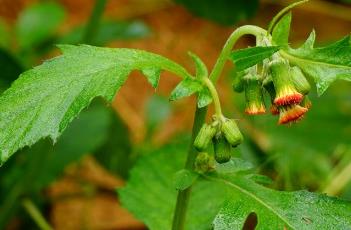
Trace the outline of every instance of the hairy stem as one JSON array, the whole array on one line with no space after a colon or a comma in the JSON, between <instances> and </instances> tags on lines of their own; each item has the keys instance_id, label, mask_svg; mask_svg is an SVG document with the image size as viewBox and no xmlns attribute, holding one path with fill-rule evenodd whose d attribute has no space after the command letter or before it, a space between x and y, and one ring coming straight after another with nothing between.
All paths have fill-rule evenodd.
<instances>
[{"instance_id":1,"label":"hairy stem","mask_svg":"<svg viewBox=\"0 0 351 230\"><path fill-rule=\"evenodd\" d=\"M94 41L95 35L98 31L100 20L104 11L106 4L107 0L96 0L93 10L85 29L82 41L83 43L88 44L92 43Z\"/></svg>"},{"instance_id":2,"label":"hairy stem","mask_svg":"<svg viewBox=\"0 0 351 230\"><path fill-rule=\"evenodd\" d=\"M244 35L250 34L256 36L261 36L266 34L266 30L259 27L250 25L246 25L238 28L231 34L224 46L214 66L209 78L212 82L213 89L215 90L214 86L218 79L221 73L233 47L239 38ZM172 230L183 230L184 228L187 209L191 191L191 186L185 190L177 192L178 193L172 226ZM193 127L192 132L192 140L190 145L186 162L185 169L193 170L197 152L193 146L193 142L198 132L205 120L207 112L207 107L202 108L196 108ZM219 99L216 91L216 94L218 99L217 103L219 103ZM217 99L213 98L214 102Z\"/></svg>"},{"instance_id":3,"label":"hairy stem","mask_svg":"<svg viewBox=\"0 0 351 230\"><path fill-rule=\"evenodd\" d=\"M24 199L22 202L22 204L24 208L34 221L41 230L51 230L53 229L45 219L34 203L30 200L28 199Z\"/></svg>"}]
</instances>

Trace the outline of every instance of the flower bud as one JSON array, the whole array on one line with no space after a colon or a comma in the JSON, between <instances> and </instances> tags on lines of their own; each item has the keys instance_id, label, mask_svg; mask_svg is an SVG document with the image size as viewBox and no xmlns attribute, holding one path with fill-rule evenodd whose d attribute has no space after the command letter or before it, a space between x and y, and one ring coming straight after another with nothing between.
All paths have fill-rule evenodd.
<instances>
[{"instance_id":1,"label":"flower bud","mask_svg":"<svg viewBox=\"0 0 351 230\"><path fill-rule=\"evenodd\" d=\"M199 152L197 156L195 162L195 170L199 172L204 173L209 171L214 168L214 162L213 157L212 157L206 152Z\"/></svg>"},{"instance_id":2,"label":"flower bud","mask_svg":"<svg viewBox=\"0 0 351 230\"><path fill-rule=\"evenodd\" d=\"M299 105L294 105L291 105L279 107L280 115L278 123L281 124L287 124L287 123L299 121L308 110L308 109L305 108Z\"/></svg>"},{"instance_id":3,"label":"flower bud","mask_svg":"<svg viewBox=\"0 0 351 230\"><path fill-rule=\"evenodd\" d=\"M311 87L308 81L307 80L299 67L295 66L290 69L291 73L292 80L294 85L298 92L305 95L309 93L311 88Z\"/></svg>"},{"instance_id":4,"label":"flower bud","mask_svg":"<svg viewBox=\"0 0 351 230\"><path fill-rule=\"evenodd\" d=\"M243 137L234 119L228 119L223 122L221 127L221 131L228 143L234 147L235 147L243 142Z\"/></svg>"},{"instance_id":5,"label":"flower bud","mask_svg":"<svg viewBox=\"0 0 351 230\"><path fill-rule=\"evenodd\" d=\"M290 67L288 63L287 63L283 60L274 60L270 65L270 73L271 73L274 86L276 92L276 96L273 103L279 106L294 104L298 104L301 102L303 95L297 91L292 80L290 71Z\"/></svg>"},{"instance_id":6,"label":"flower bud","mask_svg":"<svg viewBox=\"0 0 351 230\"><path fill-rule=\"evenodd\" d=\"M246 103L246 107L245 111L247 114L254 115L261 114L265 113L265 106L263 98L261 83L261 82L258 75L254 75L250 74L245 76L244 81Z\"/></svg>"},{"instance_id":7,"label":"flower bud","mask_svg":"<svg viewBox=\"0 0 351 230\"><path fill-rule=\"evenodd\" d=\"M216 127L209 125L205 123L201 128L198 134L195 139L194 143L194 147L199 151L202 151L206 149L209 143L212 139L216 133Z\"/></svg>"},{"instance_id":8,"label":"flower bud","mask_svg":"<svg viewBox=\"0 0 351 230\"><path fill-rule=\"evenodd\" d=\"M278 105L277 107L274 103L274 100L276 96L276 94L273 83L272 78L269 74L264 80L263 82L263 86L270 96L271 101L271 105L270 110L272 115L277 115L279 114Z\"/></svg>"},{"instance_id":9,"label":"flower bud","mask_svg":"<svg viewBox=\"0 0 351 230\"><path fill-rule=\"evenodd\" d=\"M228 162L231 158L231 146L227 140L221 135L217 136L216 135L213 139L214 149L215 160L219 163L223 163Z\"/></svg>"},{"instance_id":10,"label":"flower bud","mask_svg":"<svg viewBox=\"0 0 351 230\"><path fill-rule=\"evenodd\" d=\"M312 103L309 98L308 95L305 95L301 103L300 104L301 106L309 110L312 106Z\"/></svg>"}]
</instances>

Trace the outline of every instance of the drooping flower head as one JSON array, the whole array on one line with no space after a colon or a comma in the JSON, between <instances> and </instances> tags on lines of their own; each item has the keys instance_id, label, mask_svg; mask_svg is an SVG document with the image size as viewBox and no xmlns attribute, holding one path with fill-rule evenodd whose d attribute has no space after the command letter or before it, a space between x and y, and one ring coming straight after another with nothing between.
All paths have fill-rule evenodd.
<instances>
[{"instance_id":1,"label":"drooping flower head","mask_svg":"<svg viewBox=\"0 0 351 230\"><path fill-rule=\"evenodd\" d=\"M299 121L308 110L308 109L303 107L299 105L297 105L293 104L295 105L291 105L283 106L279 107L280 116L279 119L278 123L281 124L286 124Z\"/></svg>"},{"instance_id":2,"label":"drooping flower head","mask_svg":"<svg viewBox=\"0 0 351 230\"><path fill-rule=\"evenodd\" d=\"M259 76L255 74L249 74L244 77L245 96L246 100L246 107L245 112L248 114L253 115L262 114L266 112L263 96L262 91L262 83Z\"/></svg>"},{"instance_id":3,"label":"drooping flower head","mask_svg":"<svg viewBox=\"0 0 351 230\"><path fill-rule=\"evenodd\" d=\"M278 105L276 106L281 106L294 104L298 104L302 101L303 95L297 91L292 80L289 64L284 60L280 59L279 60L275 60L270 63L270 72L274 86L276 94L276 96L274 100L274 104Z\"/></svg>"}]
</instances>

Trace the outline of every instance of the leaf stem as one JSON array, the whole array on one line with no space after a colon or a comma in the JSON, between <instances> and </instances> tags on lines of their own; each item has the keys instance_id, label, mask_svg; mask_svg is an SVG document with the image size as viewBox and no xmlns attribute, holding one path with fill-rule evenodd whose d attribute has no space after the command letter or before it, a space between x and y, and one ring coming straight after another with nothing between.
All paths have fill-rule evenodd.
<instances>
[{"instance_id":1,"label":"leaf stem","mask_svg":"<svg viewBox=\"0 0 351 230\"><path fill-rule=\"evenodd\" d=\"M203 78L203 82L207 87L210 92L210 93L212 97L216 114L218 118L222 117L223 116L222 113L221 106L219 98L219 96L215 87L213 83L210 79L206 77L207 78Z\"/></svg>"},{"instance_id":2,"label":"leaf stem","mask_svg":"<svg viewBox=\"0 0 351 230\"><path fill-rule=\"evenodd\" d=\"M45 219L36 206L30 199L26 198L24 200L23 198L22 204L24 208L34 221L41 230L53 230L53 229Z\"/></svg>"},{"instance_id":3,"label":"leaf stem","mask_svg":"<svg viewBox=\"0 0 351 230\"><path fill-rule=\"evenodd\" d=\"M211 87L212 85L215 91L215 84L218 80L221 73L233 47L239 38L245 35L250 34L256 36L261 36L266 34L266 30L256 26L251 25L247 25L238 28L231 34L224 46L214 66L209 78L212 82ZM192 186L182 191L179 191L177 198L172 225L172 230L183 230L185 225L185 220ZM193 145L193 142L201 127L205 120L208 108L207 107L201 108L197 107L195 114L193 127L192 132L192 139L190 144L186 162L184 169L193 170L197 152ZM216 91L218 101L213 103L219 103L219 99ZM217 108L216 111L222 111ZM213 98L214 102L217 99Z\"/></svg>"},{"instance_id":4,"label":"leaf stem","mask_svg":"<svg viewBox=\"0 0 351 230\"><path fill-rule=\"evenodd\" d=\"M256 36L262 36L266 34L266 30L260 27L251 25L246 25L236 29L230 36L226 42L217 60L209 77L215 85L216 81L217 82L226 62L235 44L238 40L242 36L250 34Z\"/></svg>"},{"instance_id":5,"label":"leaf stem","mask_svg":"<svg viewBox=\"0 0 351 230\"><path fill-rule=\"evenodd\" d=\"M108 0L96 0L95 3L94 7L91 14L88 22L85 29L82 41L82 43L89 44L93 42L96 34L98 31L100 20L104 11L107 1Z\"/></svg>"}]
</instances>

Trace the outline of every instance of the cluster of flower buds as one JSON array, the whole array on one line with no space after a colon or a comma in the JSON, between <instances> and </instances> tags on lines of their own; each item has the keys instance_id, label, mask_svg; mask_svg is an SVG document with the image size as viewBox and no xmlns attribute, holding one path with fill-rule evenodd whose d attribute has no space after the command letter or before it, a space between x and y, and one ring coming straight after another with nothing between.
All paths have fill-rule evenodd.
<instances>
[{"instance_id":1,"label":"cluster of flower buds","mask_svg":"<svg viewBox=\"0 0 351 230\"><path fill-rule=\"evenodd\" d=\"M283 59L276 59L267 64L267 72L264 78L256 74L244 72L243 74L236 77L233 82L233 89L238 92L245 91L246 105L245 113L252 115L261 114L265 113L265 105L263 95L264 90L270 95L271 106L270 110L273 115L279 115L279 124L285 124L297 121L301 119L311 106L311 102L307 95L310 90L310 85L299 67L291 67L287 61Z\"/></svg>"},{"instance_id":2,"label":"cluster of flower buds","mask_svg":"<svg viewBox=\"0 0 351 230\"><path fill-rule=\"evenodd\" d=\"M200 152L204 152L208 147L210 143L213 143L215 160L219 163L224 163L229 161L231 157L231 151L232 147L235 147L242 143L243 137L235 121L235 120L224 118L223 116L219 118L215 116L211 124L204 124L200 130L196 138L195 137L194 145L196 149Z\"/></svg>"}]
</instances>

